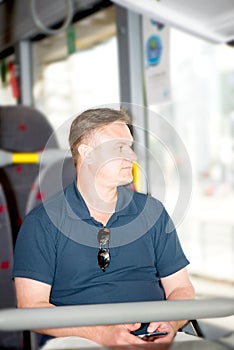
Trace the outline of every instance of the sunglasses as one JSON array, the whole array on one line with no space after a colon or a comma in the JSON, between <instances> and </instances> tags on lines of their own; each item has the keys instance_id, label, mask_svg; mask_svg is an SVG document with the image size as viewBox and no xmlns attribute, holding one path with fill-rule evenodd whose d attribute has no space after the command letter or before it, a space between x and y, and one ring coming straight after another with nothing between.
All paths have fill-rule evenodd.
<instances>
[{"instance_id":1,"label":"sunglasses","mask_svg":"<svg viewBox=\"0 0 234 350\"><path fill-rule=\"evenodd\" d=\"M98 232L98 236L99 250L97 256L98 264L101 269L105 272L106 268L109 266L110 262L110 253L109 249L110 237L110 231L108 228L104 227Z\"/></svg>"}]
</instances>

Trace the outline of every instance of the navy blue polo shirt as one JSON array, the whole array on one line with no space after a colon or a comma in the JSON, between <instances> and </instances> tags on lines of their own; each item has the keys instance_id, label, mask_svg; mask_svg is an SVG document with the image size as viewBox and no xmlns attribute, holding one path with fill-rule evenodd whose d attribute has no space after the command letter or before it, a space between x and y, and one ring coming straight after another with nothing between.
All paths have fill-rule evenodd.
<instances>
[{"instance_id":1,"label":"navy blue polo shirt","mask_svg":"<svg viewBox=\"0 0 234 350\"><path fill-rule=\"evenodd\" d=\"M111 217L106 225L110 230L110 251L111 261L105 272L101 270L97 263L98 243L97 236L102 224L91 217L88 209L74 182L70 186L30 212L25 218L20 230L15 247L13 277L19 277L28 278L46 283L51 286L50 302L55 305L70 305L161 300L165 299L164 291L160 282L160 278L168 276L183 268L189 263L182 250L176 231L170 218L162 204L153 197L135 192L126 187L118 186L118 198L115 212Z\"/></svg>"}]
</instances>

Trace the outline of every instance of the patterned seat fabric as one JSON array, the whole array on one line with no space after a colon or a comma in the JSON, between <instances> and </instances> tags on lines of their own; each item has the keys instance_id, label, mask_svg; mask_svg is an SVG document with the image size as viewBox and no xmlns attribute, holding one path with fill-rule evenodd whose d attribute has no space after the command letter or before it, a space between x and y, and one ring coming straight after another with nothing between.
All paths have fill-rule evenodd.
<instances>
[{"instance_id":1,"label":"patterned seat fabric","mask_svg":"<svg viewBox=\"0 0 234 350\"><path fill-rule=\"evenodd\" d=\"M1 240L0 249L0 308L11 308L16 306L16 302L14 284L11 278L13 263L13 252L12 235L10 221L9 216L9 212L2 186L0 184L0 242ZM0 348L20 348L23 343L23 337L21 332L0 332Z\"/></svg>"},{"instance_id":2,"label":"patterned seat fabric","mask_svg":"<svg viewBox=\"0 0 234 350\"><path fill-rule=\"evenodd\" d=\"M13 248L20 226L25 215L28 198L32 185L38 176L39 168L39 164L7 164L4 166L0 166L0 182L1 186L0 197L0 286L0 308L10 308L16 306L16 302L14 286L11 277L13 258ZM44 149L49 138L51 148L58 148L58 144L55 138L51 138L53 132L52 128L43 114L33 108L22 106L2 106L0 109L0 151L6 151L11 153L40 152ZM27 342L22 332L0 332L0 348L13 349L29 348Z\"/></svg>"},{"instance_id":3,"label":"patterned seat fabric","mask_svg":"<svg viewBox=\"0 0 234 350\"><path fill-rule=\"evenodd\" d=\"M12 152L41 152L45 147L48 140L54 131L43 114L33 108L22 106L5 106L0 108L0 150ZM10 211L10 215L13 237L13 242L15 242L16 237L24 216L29 193L32 185L38 175L39 168L39 164L10 164L0 168L0 177ZM59 146L55 138L54 140L50 141L50 147L56 148Z\"/></svg>"}]
</instances>

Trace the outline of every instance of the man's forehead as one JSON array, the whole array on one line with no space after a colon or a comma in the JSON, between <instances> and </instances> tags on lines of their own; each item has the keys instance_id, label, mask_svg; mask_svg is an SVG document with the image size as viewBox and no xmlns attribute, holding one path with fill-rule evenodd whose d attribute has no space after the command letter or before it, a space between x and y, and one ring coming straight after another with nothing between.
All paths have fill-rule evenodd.
<instances>
[{"instance_id":1,"label":"man's forehead","mask_svg":"<svg viewBox=\"0 0 234 350\"><path fill-rule=\"evenodd\" d=\"M97 138L100 142L111 140L116 140L116 141L120 140L124 141L124 140L128 141L132 141L132 137L130 131L128 127L125 122L120 121L116 121L114 122L106 125L102 127L95 132L95 134Z\"/></svg>"}]
</instances>

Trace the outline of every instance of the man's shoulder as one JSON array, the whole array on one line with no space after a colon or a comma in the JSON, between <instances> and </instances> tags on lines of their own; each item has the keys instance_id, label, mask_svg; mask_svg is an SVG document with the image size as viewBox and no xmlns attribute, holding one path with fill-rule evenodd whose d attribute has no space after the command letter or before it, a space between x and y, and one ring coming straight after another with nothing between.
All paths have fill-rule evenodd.
<instances>
[{"instance_id":1,"label":"man's shoulder","mask_svg":"<svg viewBox=\"0 0 234 350\"><path fill-rule=\"evenodd\" d=\"M146 194L136 191L134 191L134 195L137 201L138 200L143 202L145 201L149 201L152 205L156 205L163 206L162 202L150 194Z\"/></svg>"},{"instance_id":2,"label":"man's shoulder","mask_svg":"<svg viewBox=\"0 0 234 350\"><path fill-rule=\"evenodd\" d=\"M156 198L150 194L147 194L130 189L132 188L126 187L125 186L125 191L127 191L132 194L132 198L134 202L138 209L142 209L147 205L148 208L157 209L163 210L164 206L161 201Z\"/></svg>"}]
</instances>

